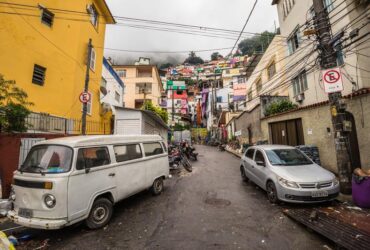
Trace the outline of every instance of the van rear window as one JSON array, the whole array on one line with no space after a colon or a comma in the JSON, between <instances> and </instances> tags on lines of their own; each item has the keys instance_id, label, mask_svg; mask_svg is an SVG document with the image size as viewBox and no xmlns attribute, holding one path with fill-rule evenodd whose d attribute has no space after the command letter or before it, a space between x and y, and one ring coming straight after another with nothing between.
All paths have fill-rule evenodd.
<instances>
[{"instance_id":1,"label":"van rear window","mask_svg":"<svg viewBox=\"0 0 370 250\"><path fill-rule=\"evenodd\" d=\"M146 143L142 144L144 145L145 156L150 156L162 154L164 153L163 149L160 143L158 142L154 143Z\"/></svg>"},{"instance_id":2,"label":"van rear window","mask_svg":"<svg viewBox=\"0 0 370 250\"><path fill-rule=\"evenodd\" d=\"M79 170L87 168L97 167L110 164L110 159L108 149L105 147L95 147L93 148L87 148L79 149L77 159L77 164L76 169Z\"/></svg>"},{"instance_id":3,"label":"van rear window","mask_svg":"<svg viewBox=\"0 0 370 250\"><path fill-rule=\"evenodd\" d=\"M117 163L118 162L122 162L137 159L142 158L142 154L140 146L137 144L134 144L130 145L126 145L114 146L114 150Z\"/></svg>"}]
</instances>

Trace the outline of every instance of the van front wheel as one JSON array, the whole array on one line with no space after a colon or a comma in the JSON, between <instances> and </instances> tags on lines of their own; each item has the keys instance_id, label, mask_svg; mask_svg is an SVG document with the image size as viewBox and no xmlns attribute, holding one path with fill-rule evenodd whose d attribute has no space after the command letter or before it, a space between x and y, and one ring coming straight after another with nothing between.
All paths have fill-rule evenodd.
<instances>
[{"instance_id":1,"label":"van front wheel","mask_svg":"<svg viewBox=\"0 0 370 250\"><path fill-rule=\"evenodd\" d=\"M163 182L163 178L157 178L153 183L152 188L151 186L151 191L153 195L158 195L162 193L164 186Z\"/></svg>"},{"instance_id":2,"label":"van front wheel","mask_svg":"<svg viewBox=\"0 0 370 250\"><path fill-rule=\"evenodd\" d=\"M90 212L89 216L86 220L86 224L89 229L98 229L103 227L108 224L111 218L113 211L113 205L111 201L105 198L98 198L94 202Z\"/></svg>"}]
</instances>

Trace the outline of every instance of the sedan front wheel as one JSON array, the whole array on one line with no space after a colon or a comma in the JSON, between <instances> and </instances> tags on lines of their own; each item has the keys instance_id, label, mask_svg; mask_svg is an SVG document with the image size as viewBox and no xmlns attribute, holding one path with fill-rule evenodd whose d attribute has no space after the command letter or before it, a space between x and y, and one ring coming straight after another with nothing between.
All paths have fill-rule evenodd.
<instances>
[{"instance_id":1,"label":"sedan front wheel","mask_svg":"<svg viewBox=\"0 0 370 250\"><path fill-rule=\"evenodd\" d=\"M271 181L267 182L266 188L268 199L272 204L277 204L279 201L276 188L275 184Z\"/></svg>"},{"instance_id":2,"label":"sedan front wheel","mask_svg":"<svg viewBox=\"0 0 370 250\"><path fill-rule=\"evenodd\" d=\"M245 170L243 166L240 167L241 177L243 182L248 182L249 180L249 179L246 175Z\"/></svg>"}]
</instances>

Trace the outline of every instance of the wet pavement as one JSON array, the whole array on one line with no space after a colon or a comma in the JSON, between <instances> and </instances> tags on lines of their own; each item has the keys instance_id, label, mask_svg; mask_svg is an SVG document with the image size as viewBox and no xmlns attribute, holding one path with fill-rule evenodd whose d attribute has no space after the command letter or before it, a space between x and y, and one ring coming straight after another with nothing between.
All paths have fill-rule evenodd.
<instances>
[{"instance_id":1,"label":"wet pavement","mask_svg":"<svg viewBox=\"0 0 370 250\"><path fill-rule=\"evenodd\" d=\"M28 232L22 232L22 236L28 233L34 238L20 245L17 249L66 249L329 249L330 243L318 235L297 224L282 213L283 207L271 205L268 201L264 192L251 183L247 184L241 181L239 170L240 159L227 152L219 152L216 147L196 146L200 161L193 163L193 173L180 172L165 182L165 191L159 196L153 196L148 192L144 192L116 204L111 223L103 229L94 231L88 230L82 224L55 231L32 230Z\"/></svg>"}]
</instances>

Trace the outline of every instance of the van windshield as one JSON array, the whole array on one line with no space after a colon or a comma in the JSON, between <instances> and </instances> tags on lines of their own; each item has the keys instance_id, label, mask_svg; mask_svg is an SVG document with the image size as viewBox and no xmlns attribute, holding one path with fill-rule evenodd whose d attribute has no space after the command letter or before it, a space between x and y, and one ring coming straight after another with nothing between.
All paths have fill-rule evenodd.
<instances>
[{"instance_id":1,"label":"van windshield","mask_svg":"<svg viewBox=\"0 0 370 250\"><path fill-rule=\"evenodd\" d=\"M70 171L73 153L72 149L64 146L50 145L39 145L41 146L36 146L32 148L28 154L26 159L24 163L20 169L21 172L38 173L62 173Z\"/></svg>"}]
</instances>

